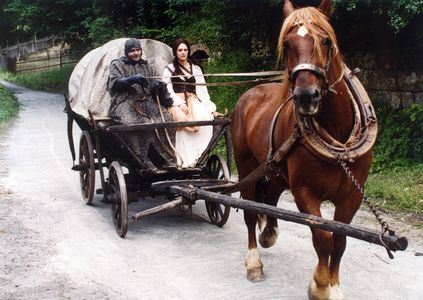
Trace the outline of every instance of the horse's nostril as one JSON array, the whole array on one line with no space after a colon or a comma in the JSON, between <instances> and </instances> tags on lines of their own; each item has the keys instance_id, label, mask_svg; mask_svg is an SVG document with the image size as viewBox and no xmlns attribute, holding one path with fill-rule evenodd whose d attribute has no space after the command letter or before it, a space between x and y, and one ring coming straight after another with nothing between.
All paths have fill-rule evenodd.
<instances>
[{"instance_id":1,"label":"horse's nostril","mask_svg":"<svg viewBox=\"0 0 423 300\"><path fill-rule=\"evenodd\" d=\"M317 102L321 100L321 95L320 90L316 89L315 89L314 93L311 96L311 101L313 102Z\"/></svg>"}]
</instances>

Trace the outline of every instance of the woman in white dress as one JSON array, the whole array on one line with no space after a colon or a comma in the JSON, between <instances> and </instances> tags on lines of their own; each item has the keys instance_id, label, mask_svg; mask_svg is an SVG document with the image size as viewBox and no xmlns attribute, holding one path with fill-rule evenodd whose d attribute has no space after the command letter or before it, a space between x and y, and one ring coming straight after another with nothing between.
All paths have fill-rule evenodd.
<instances>
[{"instance_id":1,"label":"woman in white dress","mask_svg":"<svg viewBox=\"0 0 423 300\"><path fill-rule=\"evenodd\" d=\"M175 57L173 63L166 66L163 72L163 80L167 85L168 90L173 100L173 105L169 109L175 121L196 121L211 120L216 116L220 115L216 110L216 106L210 99L206 86L187 84L183 83L206 83L201 68L194 58L190 54L190 44L184 39L177 39L172 49ZM177 130L176 135L175 147L177 152L178 165L184 167L194 167L197 161L208 145L211 139L213 132L213 126L197 126L195 127L185 127Z\"/></svg>"}]
</instances>

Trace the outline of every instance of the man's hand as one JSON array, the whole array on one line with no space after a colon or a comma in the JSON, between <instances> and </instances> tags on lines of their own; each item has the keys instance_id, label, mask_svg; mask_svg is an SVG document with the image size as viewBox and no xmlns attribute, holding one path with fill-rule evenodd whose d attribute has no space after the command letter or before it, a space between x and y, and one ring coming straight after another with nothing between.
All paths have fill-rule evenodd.
<instances>
[{"instance_id":1,"label":"man's hand","mask_svg":"<svg viewBox=\"0 0 423 300\"><path fill-rule=\"evenodd\" d=\"M142 75L141 74L137 74L132 76L131 75L128 79L128 81L131 85L132 84L136 83L141 85L145 87L149 86L148 85L148 82L146 78Z\"/></svg>"}]
</instances>

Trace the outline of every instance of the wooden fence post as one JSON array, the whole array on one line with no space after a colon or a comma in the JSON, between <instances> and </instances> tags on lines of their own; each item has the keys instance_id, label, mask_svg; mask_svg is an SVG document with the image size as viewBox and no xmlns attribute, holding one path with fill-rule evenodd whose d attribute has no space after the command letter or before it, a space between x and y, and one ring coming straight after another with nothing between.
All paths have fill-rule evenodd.
<instances>
[{"instance_id":1,"label":"wooden fence post","mask_svg":"<svg viewBox=\"0 0 423 300\"><path fill-rule=\"evenodd\" d=\"M63 53L62 48L60 48L59 53L59 67L61 70L62 66L62 57Z\"/></svg>"},{"instance_id":2,"label":"wooden fence post","mask_svg":"<svg viewBox=\"0 0 423 300\"><path fill-rule=\"evenodd\" d=\"M15 57L7 57L6 60L6 70L15 74L16 74L16 66L17 58Z\"/></svg>"}]
</instances>

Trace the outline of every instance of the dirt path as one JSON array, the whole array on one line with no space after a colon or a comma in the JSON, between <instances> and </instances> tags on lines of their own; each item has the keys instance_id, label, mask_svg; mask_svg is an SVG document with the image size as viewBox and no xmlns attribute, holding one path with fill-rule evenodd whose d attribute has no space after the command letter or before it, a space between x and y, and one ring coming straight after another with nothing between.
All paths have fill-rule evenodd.
<instances>
[{"instance_id":1,"label":"dirt path","mask_svg":"<svg viewBox=\"0 0 423 300\"><path fill-rule=\"evenodd\" d=\"M277 244L269 249L260 249L267 280L254 285L246 280L243 263L246 252L246 231L241 212L232 211L227 225L221 229L209 224L202 203L195 204L193 215L185 215L176 210L148 218L138 223L131 223L125 240L115 234L109 208L96 198L94 207L87 206L81 201L78 175L70 170L72 164L67 143L63 96L33 91L8 85L16 91L23 109L10 128L0 135L0 299L254 299L306 299L306 291L316 260L308 227L280 221L281 234ZM393 226L411 240L407 251L395 254L395 260L389 260L383 248L349 238L341 270L342 288L347 299L423 299L423 257L414 254L423 252L423 240L421 232L397 221ZM376 223L367 212L360 212L354 222L376 228ZM131 212L156 204L159 199L148 199L130 205ZM289 194L285 194L281 207L295 209ZM329 216L330 207L326 207L324 215ZM76 129L75 136L80 136Z\"/></svg>"}]
</instances>

